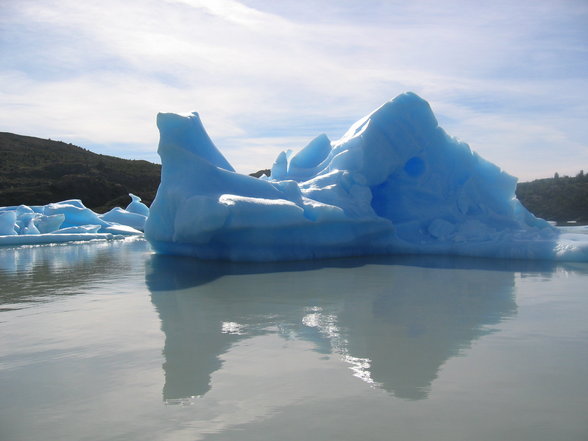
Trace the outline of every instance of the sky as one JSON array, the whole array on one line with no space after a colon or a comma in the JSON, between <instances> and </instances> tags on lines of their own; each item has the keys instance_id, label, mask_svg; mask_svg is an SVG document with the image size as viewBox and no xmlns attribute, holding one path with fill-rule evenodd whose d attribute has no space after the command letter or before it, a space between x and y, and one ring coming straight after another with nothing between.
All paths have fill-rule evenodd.
<instances>
[{"instance_id":1,"label":"sky","mask_svg":"<svg viewBox=\"0 0 588 441\"><path fill-rule=\"evenodd\" d=\"M243 174L270 167L280 150L298 150L322 132L337 141L351 124L404 91L413 91L429 102L440 124L450 135L468 143L472 149L522 181L588 170L588 0L481 1L463 0L295 0L0 0L0 131L65 141L102 154L160 162L156 152L159 137L155 121L158 112L198 112L211 138L235 168Z\"/></svg>"}]
</instances>

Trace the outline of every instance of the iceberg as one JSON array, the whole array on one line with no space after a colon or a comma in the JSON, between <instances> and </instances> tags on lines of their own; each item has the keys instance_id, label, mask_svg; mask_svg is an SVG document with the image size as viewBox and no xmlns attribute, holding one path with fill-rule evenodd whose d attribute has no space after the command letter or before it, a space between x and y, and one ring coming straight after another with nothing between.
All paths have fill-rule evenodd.
<instances>
[{"instance_id":1,"label":"iceberg","mask_svg":"<svg viewBox=\"0 0 588 441\"><path fill-rule=\"evenodd\" d=\"M70 242L74 241L107 240L129 236L137 236L141 235L149 209L137 196L130 194L132 201L126 210L118 207L105 214L98 214L88 208L78 198L49 204L42 206L31 206L24 205L9 207L0 207L0 246L5 245L13 246Z\"/></svg>"},{"instance_id":2,"label":"iceberg","mask_svg":"<svg viewBox=\"0 0 588 441\"><path fill-rule=\"evenodd\" d=\"M146 218L149 214L149 208L145 204L141 202L141 198L131 193L128 193L132 200L126 208L127 212L133 213L144 216Z\"/></svg>"},{"instance_id":3,"label":"iceberg","mask_svg":"<svg viewBox=\"0 0 588 441\"><path fill-rule=\"evenodd\" d=\"M143 231L145 223L147 216L132 212L119 207L115 207L108 212L100 216L101 219L108 222L115 223L132 227L137 230Z\"/></svg>"},{"instance_id":4,"label":"iceberg","mask_svg":"<svg viewBox=\"0 0 588 441\"><path fill-rule=\"evenodd\" d=\"M236 261L279 261L366 255L433 254L504 258L588 261L588 235L562 232L547 222L532 215L515 197L516 179L470 149L468 145L448 135L439 125L428 103L410 91L396 97L357 122L338 141L330 141L326 135L319 135L297 153L281 152L273 165L270 177L255 178L237 173L209 138L197 113L186 116L169 113L158 113L157 124L160 132L159 153L162 163L161 183L145 224L145 236L157 253Z\"/></svg>"}]
</instances>

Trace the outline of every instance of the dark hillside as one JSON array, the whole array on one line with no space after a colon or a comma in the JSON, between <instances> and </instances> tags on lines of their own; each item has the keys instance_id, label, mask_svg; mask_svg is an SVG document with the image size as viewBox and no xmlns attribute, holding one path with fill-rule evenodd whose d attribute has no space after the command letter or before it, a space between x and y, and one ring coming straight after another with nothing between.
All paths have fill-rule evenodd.
<instances>
[{"instance_id":1,"label":"dark hillside","mask_svg":"<svg viewBox=\"0 0 588 441\"><path fill-rule=\"evenodd\" d=\"M79 147L61 142L0 132L0 206L6 206L23 204L32 205L40 205L74 198L81 199L87 207L99 212L104 212L115 206L125 206L131 201L127 193L133 193L141 197L148 206L153 200L160 181L160 165L141 160L127 160L94 153Z\"/></svg>"},{"instance_id":2,"label":"dark hillside","mask_svg":"<svg viewBox=\"0 0 588 441\"><path fill-rule=\"evenodd\" d=\"M588 176L581 172L576 177L560 177L556 174L553 178L540 179L518 184L516 193L518 198L527 209L540 218L559 222L574 221L581 223L588 223Z\"/></svg>"}]
</instances>

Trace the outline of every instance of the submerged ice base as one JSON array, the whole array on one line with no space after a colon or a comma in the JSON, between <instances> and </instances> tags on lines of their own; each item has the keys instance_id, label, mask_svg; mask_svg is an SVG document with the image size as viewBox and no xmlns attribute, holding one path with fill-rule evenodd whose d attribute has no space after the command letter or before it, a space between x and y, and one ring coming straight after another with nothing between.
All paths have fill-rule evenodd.
<instances>
[{"instance_id":1,"label":"submerged ice base","mask_svg":"<svg viewBox=\"0 0 588 441\"><path fill-rule=\"evenodd\" d=\"M322 134L297 153L282 152L275 161L270 177L255 178L237 174L210 139L196 113L186 117L174 114L159 114L157 122L160 133L159 153L162 161L161 183L145 225L145 235L156 252L235 261L272 261L383 254L446 254L487 257L588 261L588 235L563 234L547 222L532 215L515 197L516 179L470 150L468 145L449 136L439 126L427 102L412 93L406 93L385 104L353 125L340 140L332 142Z\"/></svg>"}]
</instances>

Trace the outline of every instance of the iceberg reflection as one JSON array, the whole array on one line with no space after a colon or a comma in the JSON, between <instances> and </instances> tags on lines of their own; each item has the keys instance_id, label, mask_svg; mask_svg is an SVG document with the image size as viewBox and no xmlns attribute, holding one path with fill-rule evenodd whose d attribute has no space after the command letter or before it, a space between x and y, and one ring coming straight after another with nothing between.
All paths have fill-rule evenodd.
<instances>
[{"instance_id":1,"label":"iceberg reflection","mask_svg":"<svg viewBox=\"0 0 588 441\"><path fill-rule=\"evenodd\" d=\"M212 388L211 375L222 367L221 357L236 343L262 334L275 333L286 339L297 339L312 342L316 351L339 358L349 369L350 374L371 385L385 390L400 398L414 400L426 398L441 366L449 359L459 355L479 338L492 331L493 326L517 313L513 292L515 274L528 272L550 274L557 266L548 262L508 261L428 256L345 259L319 261L259 264L204 261L153 254L147 262L146 281L166 338L164 350L165 384L162 395L166 402L180 402L186 398L205 395Z\"/></svg>"},{"instance_id":2,"label":"iceberg reflection","mask_svg":"<svg viewBox=\"0 0 588 441\"><path fill-rule=\"evenodd\" d=\"M77 294L82 291L82 287L90 287L96 284L111 283L131 276L136 262L149 252L149 246L145 240L129 238L121 241L105 241L9 247L0 247L0 310L18 308L29 302L46 301L57 296Z\"/></svg>"}]
</instances>

